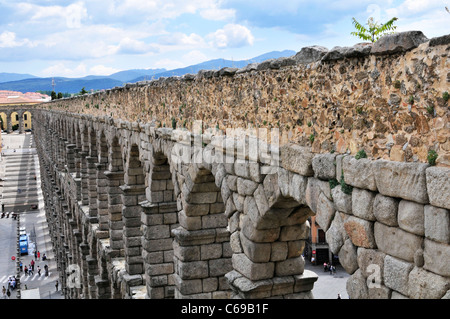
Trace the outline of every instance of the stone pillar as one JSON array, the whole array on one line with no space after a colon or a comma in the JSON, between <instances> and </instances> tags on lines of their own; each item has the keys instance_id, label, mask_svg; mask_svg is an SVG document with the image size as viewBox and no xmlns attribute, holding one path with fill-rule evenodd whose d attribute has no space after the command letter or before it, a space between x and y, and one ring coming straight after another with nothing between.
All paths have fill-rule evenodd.
<instances>
[{"instance_id":1,"label":"stone pillar","mask_svg":"<svg viewBox=\"0 0 450 319\"><path fill-rule=\"evenodd\" d=\"M12 115L10 111L9 113L7 113L6 121L8 122L6 124L7 128L7 134L12 133Z\"/></svg>"},{"instance_id":2,"label":"stone pillar","mask_svg":"<svg viewBox=\"0 0 450 319\"><path fill-rule=\"evenodd\" d=\"M139 274L143 274L142 246L142 232L140 228L141 224L141 207L138 203L144 199L145 199L145 185L123 185L119 187L122 191L122 218L124 227L123 232L123 238L125 253L127 273L131 275Z\"/></svg>"},{"instance_id":3,"label":"stone pillar","mask_svg":"<svg viewBox=\"0 0 450 319\"><path fill-rule=\"evenodd\" d=\"M99 226L99 231L104 231L108 232L109 228L108 202L108 180L104 173L107 165L100 163L95 163L96 173L96 180L97 192L96 203L98 216ZM109 232L108 234L106 237L109 237ZM105 238L103 235L102 238Z\"/></svg>"},{"instance_id":4,"label":"stone pillar","mask_svg":"<svg viewBox=\"0 0 450 319\"><path fill-rule=\"evenodd\" d=\"M109 234L110 242L110 246L112 251L111 257L124 256L123 246L124 248L123 239L123 232L122 209L122 192L120 186L123 182L123 172L115 172L105 171L104 174L107 179L108 206Z\"/></svg>"},{"instance_id":5,"label":"stone pillar","mask_svg":"<svg viewBox=\"0 0 450 319\"><path fill-rule=\"evenodd\" d=\"M24 132L24 126L23 113L21 114L19 114L19 134L24 134L25 130Z\"/></svg>"},{"instance_id":6,"label":"stone pillar","mask_svg":"<svg viewBox=\"0 0 450 319\"><path fill-rule=\"evenodd\" d=\"M82 151L81 154L81 203L84 207L89 205L89 178L87 162L87 152Z\"/></svg>"},{"instance_id":7,"label":"stone pillar","mask_svg":"<svg viewBox=\"0 0 450 319\"><path fill-rule=\"evenodd\" d=\"M88 192L89 212L89 216L98 220L97 201L97 173L96 164L97 158L93 157L86 157L87 166L88 186Z\"/></svg>"},{"instance_id":8,"label":"stone pillar","mask_svg":"<svg viewBox=\"0 0 450 319\"><path fill-rule=\"evenodd\" d=\"M75 173L75 151L76 145L74 144L67 144L66 147L67 167L68 173Z\"/></svg>"},{"instance_id":9,"label":"stone pillar","mask_svg":"<svg viewBox=\"0 0 450 319\"><path fill-rule=\"evenodd\" d=\"M173 239L171 235L172 225L176 225L177 219L177 202L159 203L153 204L147 201L141 203L143 211L142 216L143 242L142 253L144 264L147 289L147 297L153 299L174 298L174 288L173 275L174 271L173 254Z\"/></svg>"}]
</instances>

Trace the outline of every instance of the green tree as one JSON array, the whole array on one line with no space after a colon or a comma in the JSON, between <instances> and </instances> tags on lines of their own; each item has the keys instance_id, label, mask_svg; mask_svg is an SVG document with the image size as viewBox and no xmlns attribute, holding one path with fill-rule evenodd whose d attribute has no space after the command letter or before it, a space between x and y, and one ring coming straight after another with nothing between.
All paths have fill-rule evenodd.
<instances>
[{"instance_id":1,"label":"green tree","mask_svg":"<svg viewBox=\"0 0 450 319\"><path fill-rule=\"evenodd\" d=\"M371 16L367 22L368 28L361 24L354 18L352 18L354 27L358 30L355 32L351 32L351 35L357 36L361 39L372 42L373 43L379 39L382 35L387 34L392 34L396 27L394 24L394 22L399 19L395 17L383 24L379 24L379 23L374 21L374 20Z\"/></svg>"},{"instance_id":2,"label":"green tree","mask_svg":"<svg viewBox=\"0 0 450 319\"><path fill-rule=\"evenodd\" d=\"M52 91L51 94L51 100L53 100L57 99L57 96L55 91Z\"/></svg>"},{"instance_id":3,"label":"green tree","mask_svg":"<svg viewBox=\"0 0 450 319\"><path fill-rule=\"evenodd\" d=\"M58 99L62 99L63 98L63 94L60 92L58 92L57 97Z\"/></svg>"},{"instance_id":4,"label":"green tree","mask_svg":"<svg viewBox=\"0 0 450 319\"><path fill-rule=\"evenodd\" d=\"M79 94L82 95L88 93L85 89L85 87L83 87L80 92Z\"/></svg>"}]
</instances>

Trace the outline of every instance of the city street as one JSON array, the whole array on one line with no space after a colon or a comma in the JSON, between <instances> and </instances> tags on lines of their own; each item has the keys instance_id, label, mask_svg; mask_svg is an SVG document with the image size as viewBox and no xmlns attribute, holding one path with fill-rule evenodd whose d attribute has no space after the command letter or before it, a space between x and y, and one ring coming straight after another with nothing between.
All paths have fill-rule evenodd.
<instances>
[{"instance_id":1,"label":"city street","mask_svg":"<svg viewBox=\"0 0 450 319\"><path fill-rule=\"evenodd\" d=\"M346 283L348 278L350 277L340 265L336 266L336 273L331 275L329 272L324 272L323 265L312 265L310 261L306 261L305 265L305 269L315 272L319 276L318 280L314 283L314 287L312 291L314 299L337 299L338 294L340 294L342 299L349 299L346 289Z\"/></svg>"},{"instance_id":2,"label":"city street","mask_svg":"<svg viewBox=\"0 0 450 319\"><path fill-rule=\"evenodd\" d=\"M16 132L9 134L2 133L2 154L0 162L0 185L2 205L6 215L0 219L0 244L2 248L0 256L0 286L8 289L8 281L10 277L20 278L20 299L63 299L60 290L56 291L55 283L59 278L45 215L44 205L40 185L40 174L38 158L31 133L21 134ZM25 229L29 241L28 248L28 254L18 255L17 241L18 237L18 224ZM33 275L25 275L24 271L18 273L18 259L25 266L29 267L33 259L35 263ZM10 299L18 299L18 289L13 289L11 293ZM40 252L41 258L36 260L34 254L35 250ZM21 216L16 219L12 218L13 211ZM44 268L46 264L48 268L48 276L45 276ZM42 257L45 253L48 259L43 262ZM38 265L42 271L38 275Z\"/></svg>"}]
</instances>

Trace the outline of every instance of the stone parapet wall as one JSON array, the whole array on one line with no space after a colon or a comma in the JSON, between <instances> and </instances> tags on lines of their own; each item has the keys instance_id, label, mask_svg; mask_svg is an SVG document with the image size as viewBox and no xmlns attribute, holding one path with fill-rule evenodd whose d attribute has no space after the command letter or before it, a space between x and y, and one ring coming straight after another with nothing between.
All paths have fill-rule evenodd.
<instances>
[{"instance_id":1,"label":"stone parapet wall","mask_svg":"<svg viewBox=\"0 0 450 319\"><path fill-rule=\"evenodd\" d=\"M312 162L315 177L311 177L311 184L317 188L321 194L315 196L317 200L316 221L326 233L326 238L332 252L339 255L339 260L348 273L352 274L347 283L347 292L351 298L402 298L425 299L449 298L450 280L450 273L446 265L450 258L450 169L446 168L432 167L427 164L413 163L402 163L380 160L356 159L351 155L315 155ZM336 179L330 179L334 166L336 170Z\"/></svg>"},{"instance_id":2,"label":"stone parapet wall","mask_svg":"<svg viewBox=\"0 0 450 319\"><path fill-rule=\"evenodd\" d=\"M450 63L448 58L450 47L450 35L429 40L420 32L411 31L384 37L374 44L359 44L349 48L336 47L330 50L320 47L305 47L294 56L250 65L241 69L226 68L218 71L207 70L194 74L126 85L122 87L74 98L57 100L38 107L78 114L86 114L132 122L151 123L157 127L173 127L204 131L217 128L225 132L227 128L263 128L280 130L282 144L290 142L310 147L314 153L354 154L363 149L371 159L383 159L402 162L427 162L428 151L433 150L438 153L437 166L450 166L450 133L448 96L450 77ZM202 121L200 128L195 128L195 121Z\"/></svg>"}]
</instances>

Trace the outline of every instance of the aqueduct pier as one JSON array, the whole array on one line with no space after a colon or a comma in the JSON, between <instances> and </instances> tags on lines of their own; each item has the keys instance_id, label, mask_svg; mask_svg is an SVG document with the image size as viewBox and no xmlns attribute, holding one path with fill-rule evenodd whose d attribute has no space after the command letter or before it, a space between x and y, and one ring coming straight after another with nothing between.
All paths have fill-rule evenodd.
<instances>
[{"instance_id":1,"label":"aqueduct pier","mask_svg":"<svg viewBox=\"0 0 450 319\"><path fill-rule=\"evenodd\" d=\"M320 47L303 48L295 57L265 62L239 70L225 69L136 84L70 99L58 100L31 108L34 132L41 163L45 207L66 298L309 298L317 275L304 269L303 249L309 234L309 217L313 216L324 231L330 248L351 276L346 285L350 298L450 298L450 170L448 166L449 110L443 91L450 80L448 53L450 49L449 35L429 40L418 31L386 37L375 44L328 50ZM427 163L423 153L431 148L439 154L436 166ZM67 282L67 272L76 269L81 276L80 286ZM360 149L367 151L368 159L356 155Z\"/></svg>"}]
</instances>

